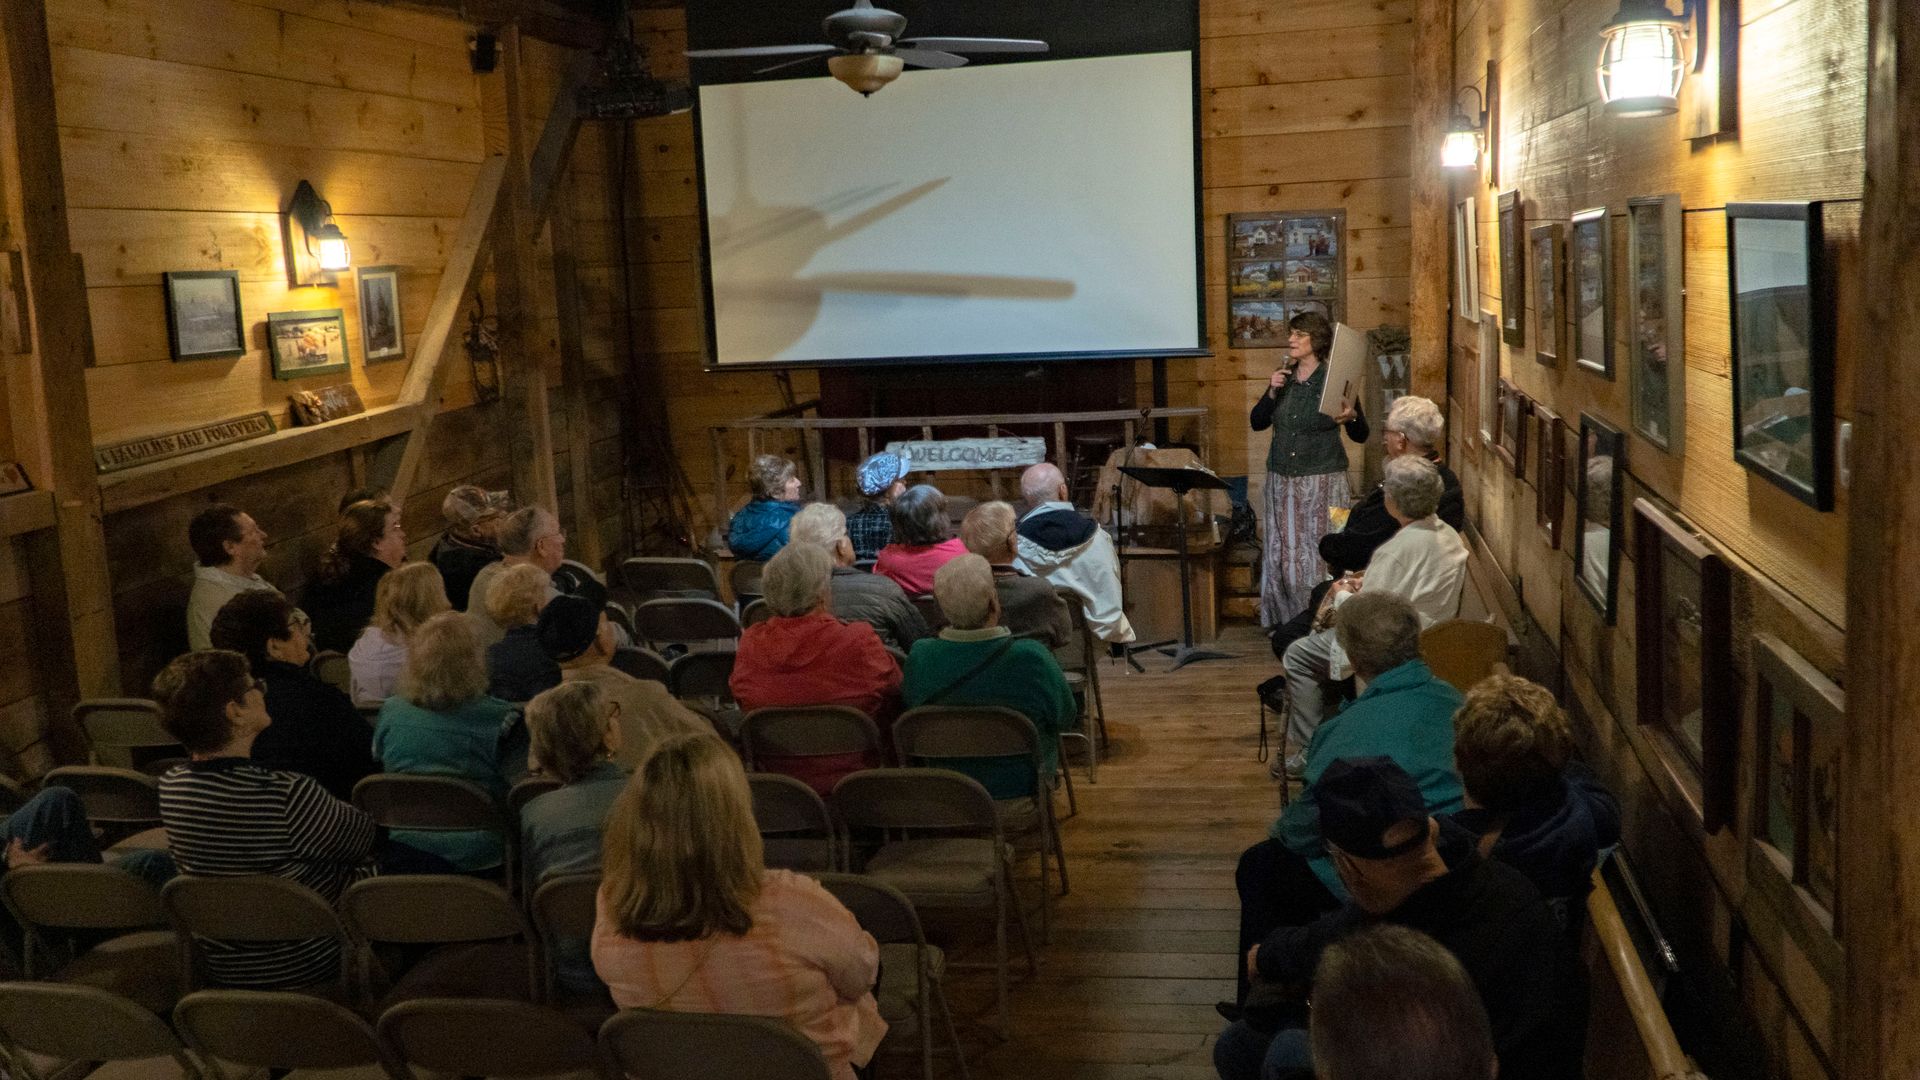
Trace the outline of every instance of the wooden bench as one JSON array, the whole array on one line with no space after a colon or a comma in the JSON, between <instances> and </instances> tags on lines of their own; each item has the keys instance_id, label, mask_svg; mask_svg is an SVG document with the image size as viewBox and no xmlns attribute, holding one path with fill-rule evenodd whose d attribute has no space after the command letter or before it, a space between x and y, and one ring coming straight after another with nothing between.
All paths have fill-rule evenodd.
<instances>
[{"instance_id":1,"label":"wooden bench","mask_svg":"<svg viewBox=\"0 0 1920 1080\"><path fill-rule=\"evenodd\" d=\"M1659 992L1622 911L1622 902L1647 929L1648 947L1664 958L1671 955L1657 929L1639 914L1637 901L1631 896L1618 901L1602 864L1592 875L1593 887L1586 904L1588 920L1581 944L1591 995L1584 1061L1587 1080L1706 1080L1681 1048L1666 1015Z\"/></svg>"}]
</instances>

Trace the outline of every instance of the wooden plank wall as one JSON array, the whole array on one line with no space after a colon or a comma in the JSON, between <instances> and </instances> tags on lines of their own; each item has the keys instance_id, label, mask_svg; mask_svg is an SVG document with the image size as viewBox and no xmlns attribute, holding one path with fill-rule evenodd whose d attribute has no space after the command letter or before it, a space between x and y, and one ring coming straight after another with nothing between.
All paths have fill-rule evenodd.
<instances>
[{"instance_id":1,"label":"wooden plank wall","mask_svg":"<svg viewBox=\"0 0 1920 1080\"><path fill-rule=\"evenodd\" d=\"M1624 503L1651 494L1678 508L1713 540L1735 566L1735 648L1743 723L1737 822L1711 837L1702 832L1692 798L1658 746L1635 725L1634 572L1629 511L1616 622L1608 627L1573 582L1572 543L1554 552L1536 526L1534 483L1516 479L1479 439L1479 328L1454 316L1450 399L1451 461L1463 478L1480 554L1503 585L1530 652L1547 657L1536 677L1564 678L1567 699L1581 719L1588 748L1627 809L1628 845L1687 964L1742 996L1770 1076L1834 1076L1834 1015L1840 987L1840 950L1832 935L1798 914L1791 889L1749 874L1749 841L1754 833L1753 631L1772 632L1836 681L1845 681L1844 615L1846 491L1833 512L1817 513L1735 464L1731 451L1730 353L1724 205L1729 200L1831 198L1830 245L1839 267L1837 409L1846 420L1862 323L1857 200L1863 184L1865 5L1859 0L1779 0L1742 6L1738 136L1688 143L1676 118L1624 119L1607 115L1598 102L1594 74L1600 28L1619 6L1612 0L1455 0L1455 85L1480 83L1488 58L1500 61L1499 161L1454 181L1454 198L1477 198L1482 310L1532 299L1500 296L1495 195L1517 188L1529 225L1568 221L1573 212L1606 204L1614 213L1616 296L1626 296L1624 202L1631 197L1679 192L1685 205L1685 440L1670 454L1631 432L1625 348L1610 383L1569 363L1547 368L1533 359L1538 320L1529 312L1526 348L1498 347L1499 371L1575 426L1588 411L1629 432ZM1616 303L1616 341L1626 342L1626 304Z\"/></svg>"}]
</instances>

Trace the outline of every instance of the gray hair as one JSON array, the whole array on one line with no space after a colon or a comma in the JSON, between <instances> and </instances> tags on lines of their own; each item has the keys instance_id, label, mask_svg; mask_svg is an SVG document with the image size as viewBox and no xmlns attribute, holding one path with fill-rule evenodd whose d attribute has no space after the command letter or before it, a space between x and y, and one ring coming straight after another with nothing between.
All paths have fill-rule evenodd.
<instances>
[{"instance_id":1,"label":"gray hair","mask_svg":"<svg viewBox=\"0 0 1920 1080\"><path fill-rule=\"evenodd\" d=\"M1022 498L1030 508L1054 500L1060 487L1066 480L1058 467L1048 462L1042 462L1029 468L1022 473L1021 482Z\"/></svg>"},{"instance_id":2,"label":"gray hair","mask_svg":"<svg viewBox=\"0 0 1920 1080\"><path fill-rule=\"evenodd\" d=\"M1388 411L1385 423L1386 430L1398 432L1412 444L1424 451L1430 452L1439 449L1444 435L1444 415L1433 401L1425 397L1406 395L1397 399Z\"/></svg>"},{"instance_id":3,"label":"gray hair","mask_svg":"<svg viewBox=\"0 0 1920 1080\"><path fill-rule=\"evenodd\" d=\"M1338 641L1361 679L1370 679L1421 657L1420 638L1422 627L1419 615L1408 600L1398 594L1386 591L1368 591L1363 587L1361 591L1349 597L1336 608L1333 623Z\"/></svg>"},{"instance_id":4,"label":"gray hair","mask_svg":"<svg viewBox=\"0 0 1920 1080\"><path fill-rule=\"evenodd\" d=\"M789 525L789 543L813 544L830 550L842 538L847 536L846 519L845 514L831 503L808 503L791 518Z\"/></svg>"},{"instance_id":5,"label":"gray hair","mask_svg":"<svg viewBox=\"0 0 1920 1080\"><path fill-rule=\"evenodd\" d=\"M998 592L991 566L982 555L969 554L951 559L936 571L934 579L935 597L950 626L958 630L976 630L986 626Z\"/></svg>"},{"instance_id":6,"label":"gray hair","mask_svg":"<svg viewBox=\"0 0 1920 1080\"><path fill-rule=\"evenodd\" d=\"M754 459L750 467L750 480L755 493L763 498L776 499L783 494L785 486L796 474L795 462L777 455L761 454Z\"/></svg>"},{"instance_id":7,"label":"gray hair","mask_svg":"<svg viewBox=\"0 0 1920 1080\"><path fill-rule=\"evenodd\" d=\"M921 547L939 544L951 538L952 532L947 510L947 499L937 487L926 484L912 486L896 498L890 510L893 542L901 546Z\"/></svg>"},{"instance_id":8,"label":"gray hair","mask_svg":"<svg viewBox=\"0 0 1920 1080\"><path fill-rule=\"evenodd\" d=\"M1419 931L1388 923L1352 933L1327 947L1319 961L1313 979L1310 1041L1315 1073L1326 1080L1368 1080L1375 1077L1421 1077L1427 1080L1487 1080L1494 1073L1495 1053L1489 1022L1481 997L1457 958L1441 944Z\"/></svg>"},{"instance_id":9,"label":"gray hair","mask_svg":"<svg viewBox=\"0 0 1920 1080\"><path fill-rule=\"evenodd\" d=\"M610 721L605 694L597 684L586 681L564 682L537 695L526 707L525 717L530 739L529 764L566 784L577 782L602 758Z\"/></svg>"},{"instance_id":10,"label":"gray hair","mask_svg":"<svg viewBox=\"0 0 1920 1080\"><path fill-rule=\"evenodd\" d=\"M804 615L814 610L828 591L833 567L832 559L823 548L815 544L790 542L769 560L763 572L762 587L764 598L775 615L785 617Z\"/></svg>"},{"instance_id":11,"label":"gray hair","mask_svg":"<svg viewBox=\"0 0 1920 1080\"><path fill-rule=\"evenodd\" d=\"M1433 515L1437 510L1444 491L1444 484L1436 465L1422 457L1403 455L1388 460L1384 468L1383 487L1387 496L1404 516L1412 520L1418 520Z\"/></svg>"},{"instance_id":12,"label":"gray hair","mask_svg":"<svg viewBox=\"0 0 1920 1080\"><path fill-rule=\"evenodd\" d=\"M551 512L539 506L527 506L508 516L497 530L496 541L501 551L506 555L525 556L531 554L537 541L558 527L558 521Z\"/></svg>"},{"instance_id":13,"label":"gray hair","mask_svg":"<svg viewBox=\"0 0 1920 1080\"><path fill-rule=\"evenodd\" d=\"M400 696L417 707L433 712L444 712L485 695L489 682L481 644L471 617L460 612L448 611L433 616L420 625L409 638L407 659L398 687Z\"/></svg>"}]
</instances>

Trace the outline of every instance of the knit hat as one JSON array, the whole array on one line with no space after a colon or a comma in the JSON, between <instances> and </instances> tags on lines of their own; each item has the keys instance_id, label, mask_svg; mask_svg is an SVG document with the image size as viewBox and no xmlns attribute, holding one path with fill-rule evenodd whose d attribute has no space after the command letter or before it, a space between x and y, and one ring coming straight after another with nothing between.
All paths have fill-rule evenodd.
<instances>
[{"instance_id":1,"label":"knit hat","mask_svg":"<svg viewBox=\"0 0 1920 1080\"><path fill-rule=\"evenodd\" d=\"M540 614L536 626L537 638L544 652L557 663L572 660L586 653L594 644L597 638L602 608L586 598L563 594L550 600Z\"/></svg>"},{"instance_id":2,"label":"knit hat","mask_svg":"<svg viewBox=\"0 0 1920 1080\"><path fill-rule=\"evenodd\" d=\"M485 516L502 512L506 509L510 497L506 491L490 492L476 485L460 485L449 491L442 503L443 516L448 522L464 527L469 527Z\"/></svg>"},{"instance_id":3,"label":"knit hat","mask_svg":"<svg viewBox=\"0 0 1920 1080\"><path fill-rule=\"evenodd\" d=\"M880 496L909 472L909 459L905 452L884 451L870 456L859 465L857 472L858 484L863 495L871 498Z\"/></svg>"},{"instance_id":4,"label":"knit hat","mask_svg":"<svg viewBox=\"0 0 1920 1080\"><path fill-rule=\"evenodd\" d=\"M1390 848L1381 841L1384 834L1395 825L1409 821L1425 822L1429 817L1424 798L1411 776L1388 756L1342 758L1331 763L1312 786L1323 840L1352 856L1364 859L1388 859L1411 850L1427 840L1426 830Z\"/></svg>"}]
</instances>

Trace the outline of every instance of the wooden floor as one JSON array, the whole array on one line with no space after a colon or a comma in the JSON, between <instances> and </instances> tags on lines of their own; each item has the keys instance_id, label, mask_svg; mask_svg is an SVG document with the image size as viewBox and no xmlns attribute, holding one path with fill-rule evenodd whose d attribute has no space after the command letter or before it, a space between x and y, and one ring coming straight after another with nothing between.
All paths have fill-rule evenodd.
<instances>
[{"instance_id":1,"label":"wooden floor","mask_svg":"<svg viewBox=\"0 0 1920 1080\"><path fill-rule=\"evenodd\" d=\"M1257 682L1279 671L1263 636L1253 627L1231 627L1217 644L1238 659L1199 663L1169 674L1165 657L1142 655L1145 676L1108 665L1101 670L1112 745L1095 784L1086 784L1084 767L1074 768L1080 813L1063 824L1072 894L1056 901L1051 945L1041 946L1039 977L1027 980L1016 963L1012 1041L1001 1043L987 1029L993 1003L991 978L972 971L948 976L972 1077L1091 1080L1210 1080L1212 1040L1223 1025L1213 1005L1232 996L1238 920L1232 873L1239 851L1263 836L1277 810L1275 791L1256 755ZM884 1076L918 1076L917 1061L889 1054ZM944 1054L936 1063L939 1075L958 1076Z\"/></svg>"}]
</instances>

